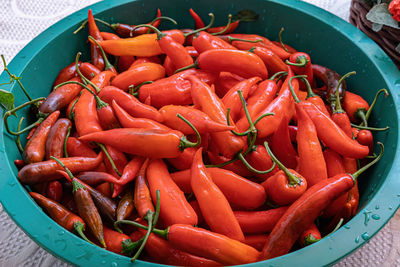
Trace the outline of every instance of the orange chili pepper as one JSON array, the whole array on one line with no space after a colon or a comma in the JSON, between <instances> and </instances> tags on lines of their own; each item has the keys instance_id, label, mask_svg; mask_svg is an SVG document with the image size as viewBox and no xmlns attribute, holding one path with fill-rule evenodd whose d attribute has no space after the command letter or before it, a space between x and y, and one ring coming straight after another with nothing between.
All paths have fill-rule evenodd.
<instances>
[{"instance_id":1,"label":"orange chili pepper","mask_svg":"<svg viewBox=\"0 0 400 267\"><path fill-rule=\"evenodd\" d=\"M148 214L148 211L155 212L155 209L152 201L151 194L148 187L146 183L146 173L149 161L148 157L143 163L140 168L136 175L134 194L134 201L135 207L139 216L142 218Z\"/></svg>"},{"instance_id":2,"label":"orange chili pepper","mask_svg":"<svg viewBox=\"0 0 400 267\"><path fill-rule=\"evenodd\" d=\"M200 54L204 52L209 50L220 49L226 49L237 50L236 48L223 40L206 32L202 31L201 31L198 36L196 36L193 40L192 44L196 51Z\"/></svg>"}]
</instances>

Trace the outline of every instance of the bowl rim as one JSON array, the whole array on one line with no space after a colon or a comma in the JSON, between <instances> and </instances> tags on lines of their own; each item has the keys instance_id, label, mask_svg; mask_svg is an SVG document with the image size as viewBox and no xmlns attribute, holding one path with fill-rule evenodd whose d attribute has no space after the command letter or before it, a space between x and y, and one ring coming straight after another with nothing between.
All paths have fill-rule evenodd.
<instances>
[{"instance_id":1,"label":"bowl rim","mask_svg":"<svg viewBox=\"0 0 400 267\"><path fill-rule=\"evenodd\" d=\"M24 188L11 173L14 168L12 163L7 160L4 141L7 135L4 131L3 123L0 127L0 173L0 200L5 210L19 227L32 239L48 252L61 259L75 265L104 264L108 259L112 265L127 266L131 264L129 258L112 253L90 244L73 235L63 235L67 231L53 221L29 198L20 198L21 194L27 194ZM400 194L396 188L400 188L400 181L396 179L396 174L400 172L400 164L393 163L387 177L376 194L355 217L333 234L315 244L294 252L271 260L253 263L245 266L254 266L267 263L274 266L285 266L289 261L300 265L319 266L332 264L347 256L364 244L384 226L394 214L400 205ZM296 0L263 0L285 6L306 14L326 24L342 34L346 38L352 40L355 45L362 50L375 66L392 92L395 88L400 89L400 80L394 81L388 77L400 77L400 73L388 56L384 53L382 49L363 33L352 25L333 14L308 3ZM51 26L35 38L20 51L8 65L11 72L19 75L36 55L50 42L67 29L80 23L86 16L88 9L91 8L94 14L138 0L110 0L97 3L81 9L68 16ZM382 220L371 220L367 225L364 215L373 211L378 213ZM53 237L46 234L36 234L44 229L55 229L60 237ZM18 208L21 204L30 209L35 215L35 223L31 222L32 217ZM345 238L356 242L342 242L340 247L333 248L332 245L335 240L345 240ZM144 266L154 266L153 263L138 260L137 264ZM395 103L400 103L400 94L391 94ZM356 228L358 234L349 236L347 229ZM80 255L72 257L74 250L82 251ZM317 261L309 261L319 254L326 256L318 257ZM0 75L0 80L6 79L6 72ZM396 106L396 113L399 118L400 108ZM394 158L398 158L398 152L396 151ZM399 148L399 137L396 144ZM101 255L94 258L93 255ZM0 115L5 113L1 110ZM386 195L386 199L381 198Z\"/></svg>"}]
</instances>

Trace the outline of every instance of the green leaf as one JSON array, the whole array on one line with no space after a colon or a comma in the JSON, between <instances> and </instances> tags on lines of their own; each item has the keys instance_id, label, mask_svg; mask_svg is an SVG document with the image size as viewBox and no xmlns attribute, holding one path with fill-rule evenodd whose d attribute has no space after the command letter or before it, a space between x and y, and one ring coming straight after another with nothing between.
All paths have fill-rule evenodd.
<instances>
[{"instance_id":1,"label":"green leaf","mask_svg":"<svg viewBox=\"0 0 400 267\"><path fill-rule=\"evenodd\" d=\"M258 14L251 10L241 10L232 17L232 21L236 21L239 20L242 22L252 22L257 20L259 16Z\"/></svg>"},{"instance_id":2,"label":"green leaf","mask_svg":"<svg viewBox=\"0 0 400 267\"><path fill-rule=\"evenodd\" d=\"M381 24L392 27L398 29L400 29L399 25L397 21L393 19L388 9L388 4L384 3L382 3L376 5L372 7L368 13L366 14L366 18L370 21L374 23Z\"/></svg>"},{"instance_id":3,"label":"green leaf","mask_svg":"<svg viewBox=\"0 0 400 267\"><path fill-rule=\"evenodd\" d=\"M381 30L383 26L383 24L376 23L372 23L372 30L376 32L377 32Z\"/></svg>"},{"instance_id":4,"label":"green leaf","mask_svg":"<svg viewBox=\"0 0 400 267\"><path fill-rule=\"evenodd\" d=\"M12 93L2 89L0 89L0 104L1 104L8 110L13 109L14 107L14 101L15 99L13 94Z\"/></svg>"}]
</instances>

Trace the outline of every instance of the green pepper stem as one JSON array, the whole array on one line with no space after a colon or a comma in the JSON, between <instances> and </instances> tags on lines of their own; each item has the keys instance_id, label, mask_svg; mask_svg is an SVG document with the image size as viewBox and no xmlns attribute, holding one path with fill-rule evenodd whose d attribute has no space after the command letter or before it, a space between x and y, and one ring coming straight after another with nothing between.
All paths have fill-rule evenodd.
<instances>
[{"instance_id":1,"label":"green pepper stem","mask_svg":"<svg viewBox=\"0 0 400 267\"><path fill-rule=\"evenodd\" d=\"M199 66L197 59L193 64L188 65L179 69L175 70L174 74L178 73L185 70L193 68L198 68Z\"/></svg>"},{"instance_id":2,"label":"green pepper stem","mask_svg":"<svg viewBox=\"0 0 400 267\"><path fill-rule=\"evenodd\" d=\"M114 171L120 176L122 176L122 175L119 171L110 155L107 149L104 145L100 143L96 143L101 149L105 154L111 165Z\"/></svg>"},{"instance_id":3,"label":"green pepper stem","mask_svg":"<svg viewBox=\"0 0 400 267\"><path fill-rule=\"evenodd\" d=\"M279 41L282 47L285 51L289 53L289 51L284 44L282 40L282 34L284 30L284 27L281 27L281 29L278 35L279 39Z\"/></svg>"},{"instance_id":4,"label":"green pepper stem","mask_svg":"<svg viewBox=\"0 0 400 267\"><path fill-rule=\"evenodd\" d=\"M56 163L62 167L68 175L68 176L73 182L74 178L74 177L70 170L63 164L60 160L53 156L50 156L50 159L54 159L52 160L56 161Z\"/></svg>"},{"instance_id":5,"label":"green pepper stem","mask_svg":"<svg viewBox=\"0 0 400 267\"><path fill-rule=\"evenodd\" d=\"M64 153L64 157L67 158L69 157L67 150L67 141L70 135L71 129L71 127L68 127L66 135L64 141L63 149Z\"/></svg>"},{"instance_id":6,"label":"green pepper stem","mask_svg":"<svg viewBox=\"0 0 400 267\"><path fill-rule=\"evenodd\" d=\"M197 29L188 33L184 34L185 38L186 38L191 35L195 34L201 31L204 31L211 27L213 25L215 18L214 14L212 13L207 14L211 17L210 22L208 25L202 28Z\"/></svg>"},{"instance_id":7,"label":"green pepper stem","mask_svg":"<svg viewBox=\"0 0 400 267\"><path fill-rule=\"evenodd\" d=\"M75 118L73 110L74 110L74 106L75 106L79 99L79 97L72 103L70 111L68 115L68 117L70 120L74 120Z\"/></svg>"},{"instance_id":8,"label":"green pepper stem","mask_svg":"<svg viewBox=\"0 0 400 267\"><path fill-rule=\"evenodd\" d=\"M199 133L195 127L185 118L180 114L178 112L177 117L179 118L189 125L192 128L196 135L197 139L197 141L195 142L189 142L185 136L182 137L179 146L179 148L182 152L185 148L192 147L196 147L200 145L201 143L201 137Z\"/></svg>"},{"instance_id":9,"label":"green pepper stem","mask_svg":"<svg viewBox=\"0 0 400 267\"><path fill-rule=\"evenodd\" d=\"M157 40L159 40L165 36L167 35L163 33L160 30L153 26L148 24L140 24L132 28L130 33L132 37L132 32L136 29L142 27L148 28L153 30L157 35Z\"/></svg>"},{"instance_id":10,"label":"green pepper stem","mask_svg":"<svg viewBox=\"0 0 400 267\"><path fill-rule=\"evenodd\" d=\"M156 191L156 208L154 217L153 221L153 225L156 226L159 218L160 212L160 191L158 188Z\"/></svg>"},{"instance_id":11,"label":"green pepper stem","mask_svg":"<svg viewBox=\"0 0 400 267\"><path fill-rule=\"evenodd\" d=\"M269 79L270 80L275 80L275 78L277 78L279 76L285 76L289 73L286 71L282 71L278 72L272 75Z\"/></svg>"},{"instance_id":12,"label":"green pepper stem","mask_svg":"<svg viewBox=\"0 0 400 267\"><path fill-rule=\"evenodd\" d=\"M148 230L149 227L141 224L137 222L128 220L121 220L114 222L114 227L118 227L120 223L121 224L125 224L132 225L141 229ZM152 232L165 238L166 239L168 239L168 234L169 228L164 229L164 230L153 228Z\"/></svg>"},{"instance_id":13,"label":"green pepper stem","mask_svg":"<svg viewBox=\"0 0 400 267\"><path fill-rule=\"evenodd\" d=\"M226 26L222 31L215 33L211 33L211 35L215 35L214 36L223 34L228 30L232 20L232 16L230 13L228 16L228 22Z\"/></svg>"},{"instance_id":14,"label":"green pepper stem","mask_svg":"<svg viewBox=\"0 0 400 267\"><path fill-rule=\"evenodd\" d=\"M352 176L354 180L357 179L360 174L361 174L377 162L382 158L384 151L384 146L381 142L377 142L377 143L381 148L381 150L378 156L372 161L364 166L354 173L353 172Z\"/></svg>"},{"instance_id":15,"label":"green pepper stem","mask_svg":"<svg viewBox=\"0 0 400 267\"><path fill-rule=\"evenodd\" d=\"M273 116L276 114L273 112L268 112L270 113L265 113L259 116L254 122L254 126L256 126L259 121L263 118L267 116Z\"/></svg>"},{"instance_id":16,"label":"green pepper stem","mask_svg":"<svg viewBox=\"0 0 400 267\"><path fill-rule=\"evenodd\" d=\"M76 233L83 239L91 244L95 245L94 243L89 240L86 236L83 231L84 229L84 224L80 223L82 222L77 221L75 223L74 221L73 227Z\"/></svg>"},{"instance_id":17,"label":"green pepper stem","mask_svg":"<svg viewBox=\"0 0 400 267\"><path fill-rule=\"evenodd\" d=\"M259 174L267 174L273 171L276 165L276 163L274 162L270 169L263 171L258 170L253 167L249 164L241 153L239 153L238 156L240 160L246 168L252 172Z\"/></svg>"},{"instance_id":18,"label":"green pepper stem","mask_svg":"<svg viewBox=\"0 0 400 267\"><path fill-rule=\"evenodd\" d=\"M250 134L250 129L246 130L245 132L239 133L233 130L231 130L232 133L238 136L244 136L248 134L249 132ZM228 108L227 111L227 117L226 115L227 121L227 125L230 126L230 108Z\"/></svg>"},{"instance_id":19,"label":"green pepper stem","mask_svg":"<svg viewBox=\"0 0 400 267\"><path fill-rule=\"evenodd\" d=\"M230 36L228 36L228 42L231 43L234 41L239 41L251 43L256 43L263 42L263 40L262 39L252 40L245 39L232 37Z\"/></svg>"},{"instance_id":20,"label":"green pepper stem","mask_svg":"<svg viewBox=\"0 0 400 267\"><path fill-rule=\"evenodd\" d=\"M357 73L354 71L347 73L340 78L337 84L335 94L331 96L335 98L336 99L330 99L332 108L334 111L334 113L343 113L344 111L341 106L341 102L339 94L339 88L346 78L352 75L354 75ZM335 107L338 105L340 107ZM332 105L333 103L334 105L334 106Z\"/></svg>"},{"instance_id":21,"label":"green pepper stem","mask_svg":"<svg viewBox=\"0 0 400 267\"><path fill-rule=\"evenodd\" d=\"M306 67L309 62L308 58L306 56L302 55L296 58L296 62L291 62L288 60L287 60L284 62L288 65L300 67Z\"/></svg>"},{"instance_id":22,"label":"green pepper stem","mask_svg":"<svg viewBox=\"0 0 400 267\"><path fill-rule=\"evenodd\" d=\"M325 236L324 237L324 238L329 235L335 232L340 228L343 223L344 219L342 218L341 218L336 226L330 233Z\"/></svg>"},{"instance_id":23,"label":"green pepper stem","mask_svg":"<svg viewBox=\"0 0 400 267\"><path fill-rule=\"evenodd\" d=\"M304 239L303 242L305 246L311 245L311 244L315 243L321 239L316 239L312 234L308 234Z\"/></svg>"},{"instance_id":24,"label":"green pepper stem","mask_svg":"<svg viewBox=\"0 0 400 267\"><path fill-rule=\"evenodd\" d=\"M387 90L383 88L384 89L380 89L376 94L373 101L370 106L366 114L365 115L366 120L368 121L369 118L375 105L377 101L378 96L382 93L384 93L385 98L386 97L390 95L389 94Z\"/></svg>"},{"instance_id":25,"label":"green pepper stem","mask_svg":"<svg viewBox=\"0 0 400 267\"><path fill-rule=\"evenodd\" d=\"M288 84L289 84L289 88L294 99L296 103L300 103L301 102L294 91L293 87L291 83L294 78L297 78L305 76L306 75L296 75L298 76L294 76L290 78Z\"/></svg>"},{"instance_id":26,"label":"green pepper stem","mask_svg":"<svg viewBox=\"0 0 400 267\"><path fill-rule=\"evenodd\" d=\"M8 74L9 75L11 80L10 82L14 81L13 80L17 81L17 82L22 90L24 94L25 94L28 99L28 101L32 101L32 99L28 92L26 90L21 81L20 82L21 77L18 77L11 73L8 68L6 62L4 55L0 55L2 59L3 63L4 69ZM34 104L36 103L35 101Z\"/></svg>"},{"instance_id":27,"label":"green pepper stem","mask_svg":"<svg viewBox=\"0 0 400 267\"><path fill-rule=\"evenodd\" d=\"M228 161L218 164L210 164L204 166L207 168L220 168L230 164L238 160L238 158L236 157Z\"/></svg>"},{"instance_id":28,"label":"green pepper stem","mask_svg":"<svg viewBox=\"0 0 400 267\"><path fill-rule=\"evenodd\" d=\"M102 54L102 56L104 60L105 66L104 70L106 70L115 69L115 68L109 61L105 52L98 42L98 41L93 38L94 37L90 36L90 34L88 38L94 42L95 42L95 43L99 48Z\"/></svg>"},{"instance_id":29,"label":"green pepper stem","mask_svg":"<svg viewBox=\"0 0 400 267\"><path fill-rule=\"evenodd\" d=\"M30 130L35 127L42 122L42 121L46 118L42 116L37 119L37 121L28 126L22 130L15 132L11 130L10 129L8 123L8 117L10 116L17 111L27 106L41 101L46 99L43 97L38 98L33 100L31 100L19 106L5 112L3 119L4 124L6 129L9 134L18 136L19 135ZM46 116L48 115L47 113Z\"/></svg>"},{"instance_id":30,"label":"green pepper stem","mask_svg":"<svg viewBox=\"0 0 400 267\"><path fill-rule=\"evenodd\" d=\"M149 210L146 215L148 222L148 229L138 250L135 254L131 259L131 262L134 262L140 255L144 248L145 244L146 244L149 237L152 231L153 225L153 218L154 214L153 212Z\"/></svg>"},{"instance_id":31,"label":"green pepper stem","mask_svg":"<svg viewBox=\"0 0 400 267\"><path fill-rule=\"evenodd\" d=\"M20 139L20 135L17 135L16 142L17 147L21 154L22 154L24 150L21 143ZM22 123L24 119L24 117L21 117L21 118L18 125L17 130L17 132L19 132L21 128Z\"/></svg>"},{"instance_id":32,"label":"green pepper stem","mask_svg":"<svg viewBox=\"0 0 400 267\"><path fill-rule=\"evenodd\" d=\"M351 126L355 128L364 130L377 131L384 131L389 129L389 126L387 126L383 128L379 128L364 126L358 125L351 123Z\"/></svg>"},{"instance_id":33,"label":"green pepper stem","mask_svg":"<svg viewBox=\"0 0 400 267\"><path fill-rule=\"evenodd\" d=\"M83 21L81 25L73 32L73 34L77 34L80 30L84 29L86 25L88 22L88 20L84 20L86 21Z\"/></svg>"},{"instance_id":34,"label":"green pepper stem","mask_svg":"<svg viewBox=\"0 0 400 267\"><path fill-rule=\"evenodd\" d=\"M129 88L128 93L134 96L136 96L137 95L140 88L144 85L154 83L154 81L146 81L144 82L143 82L140 84L136 86Z\"/></svg>"},{"instance_id":35,"label":"green pepper stem","mask_svg":"<svg viewBox=\"0 0 400 267\"><path fill-rule=\"evenodd\" d=\"M291 172L280 162L272 152L268 145L268 141L267 143L265 140L264 145L271 159L285 174L289 182L288 184L292 186L299 185L301 182L301 178L298 177Z\"/></svg>"},{"instance_id":36,"label":"green pepper stem","mask_svg":"<svg viewBox=\"0 0 400 267\"><path fill-rule=\"evenodd\" d=\"M307 90L307 94L306 99L313 97L317 97L318 95L314 93L309 82L307 78L307 75L301 75L304 77L299 77L301 80L306 86Z\"/></svg>"}]
</instances>

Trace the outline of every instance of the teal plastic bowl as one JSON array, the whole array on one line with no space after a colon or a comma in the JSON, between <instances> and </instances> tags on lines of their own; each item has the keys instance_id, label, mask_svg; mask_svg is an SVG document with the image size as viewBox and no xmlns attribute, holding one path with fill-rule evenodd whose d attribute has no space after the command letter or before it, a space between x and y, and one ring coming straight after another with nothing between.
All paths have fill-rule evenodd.
<instances>
[{"instance_id":1,"label":"teal plastic bowl","mask_svg":"<svg viewBox=\"0 0 400 267\"><path fill-rule=\"evenodd\" d=\"M376 134L375 139L385 143L385 154L380 162L359 178L361 198L358 214L335 233L312 245L292 253L267 261L249 264L253 266L320 266L333 264L363 245L385 225L398 208L400 201L400 181L397 177L400 172L399 156L397 152L399 145L398 127L400 87L400 73L392 62L376 44L360 31L348 23L335 16L316 7L300 1L290 0L251 0L189 1L171 0L167 1L145 0L132 1L124 0L113 0L99 3L91 6L95 16L106 21L117 22L138 23L151 20L157 7L161 9L163 14L177 19L181 28L192 27L193 22L188 12L189 8L194 8L205 19L210 11L215 14L219 25L225 24L228 12L233 14L244 9L252 9L260 14L258 21L253 23L242 23L237 32L257 33L275 40L281 27L285 27L284 39L286 43L310 54L314 63L324 65L342 74L355 70L357 75L348 79L348 88L364 97L370 103L379 88L387 88L391 95L385 99L379 98L371 119L371 124L377 127L389 126L390 130ZM1 124L0 129L0 200L8 214L29 236L50 253L70 263L81 266L132 266L130 259L107 251L87 243L73 234L68 232L54 222L37 206L17 179L17 170L12 161L21 157L16 147L14 137L8 135ZM87 15L87 7L60 21L41 34L25 47L13 60L9 65L11 72L21 77L23 83L34 98L48 95L57 73L65 66L71 63L79 50L88 58L90 53L86 42L87 34L85 30L76 35L71 34ZM16 106L27 100L17 85L8 89L16 95ZM3 73L0 77L0 83L9 81L7 74ZM153 266L153 263L138 261L134 265ZM25 110L18 115L29 117L29 111ZM16 129L17 121L15 118L11 125L12 129Z\"/></svg>"}]
</instances>

